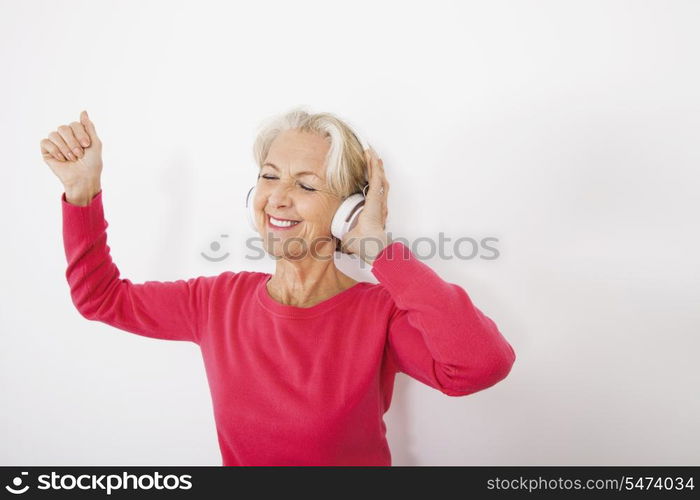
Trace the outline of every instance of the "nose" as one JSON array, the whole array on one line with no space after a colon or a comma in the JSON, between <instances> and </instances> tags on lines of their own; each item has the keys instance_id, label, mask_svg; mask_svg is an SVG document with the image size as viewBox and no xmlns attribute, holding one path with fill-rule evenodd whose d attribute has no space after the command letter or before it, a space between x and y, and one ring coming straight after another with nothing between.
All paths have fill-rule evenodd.
<instances>
[{"instance_id":1,"label":"nose","mask_svg":"<svg viewBox=\"0 0 700 500\"><path fill-rule=\"evenodd\" d=\"M287 182L277 181L274 186L269 192L268 199L269 204L275 207L288 206L290 197L289 192L290 187Z\"/></svg>"}]
</instances>

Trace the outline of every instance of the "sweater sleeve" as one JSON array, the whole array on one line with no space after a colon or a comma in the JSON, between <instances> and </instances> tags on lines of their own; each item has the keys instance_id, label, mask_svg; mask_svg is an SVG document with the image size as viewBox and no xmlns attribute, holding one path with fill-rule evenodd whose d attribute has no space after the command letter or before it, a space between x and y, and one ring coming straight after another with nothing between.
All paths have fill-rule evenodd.
<instances>
[{"instance_id":1,"label":"sweater sleeve","mask_svg":"<svg viewBox=\"0 0 700 500\"><path fill-rule=\"evenodd\" d=\"M80 206L69 203L66 199L65 192L61 195L62 205L64 249L67 261L66 277L69 285L72 302L83 317L102 322L128 332L157 339L200 342L200 326L206 313L208 299L214 277L203 277L168 282L148 281L136 285L128 279L120 279L120 271L112 260L106 234L107 222L104 217L102 201L102 190L92 198L88 205Z\"/></svg>"},{"instance_id":2,"label":"sweater sleeve","mask_svg":"<svg viewBox=\"0 0 700 500\"><path fill-rule=\"evenodd\" d=\"M403 243L396 241L386 246L373 262L372 272L394 300L395 307L391 315L387 340L387 349L398 370L450 396L463 396L491 387L508 375L516 358L515 351L502 335L493 321L473 305L466 291L458 285L444 281L427 265L419 260Z\"/></svg>"}]
</instances>

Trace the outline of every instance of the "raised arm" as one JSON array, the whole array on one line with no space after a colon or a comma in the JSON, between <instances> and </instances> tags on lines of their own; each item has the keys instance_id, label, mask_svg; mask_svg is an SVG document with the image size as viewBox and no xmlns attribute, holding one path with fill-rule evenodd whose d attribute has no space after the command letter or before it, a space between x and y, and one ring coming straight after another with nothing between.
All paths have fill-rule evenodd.
<instances>
[{"instance_id":1,"label":"raised arm","mask_svg":"<svg viewBox=\"0 0 700 500\"><path fill-rule=\"evenodd\" d=\"M86 111L81 111L80 120L59 127L40 142L42 158L63 184L62 205L64 246L68 265L66 273L73 302L80 313L89 320L96 320L139 335L161 339L200 342L201 328L207 313L209 292L216 276L169 282L148 281L141 284L133 284L129 279L120 279L120 273L110 256L106 232L108 224L104 218L100 177L103 166L102 157L102 143Z\"/></svg>"},{"instance_id":2,"label":"raised arm","mask_svg":"<svg viewBox=\"0 0 700 500\"><path fill-rule=\"evenodd\" d=\"M396 241L385 247L373 262L372 272L393 298L395 305L390 321L387 343L388 354L400 371L450 396L463 396L491 387L508 375L516 359L515 351L501 334L494 322L473 305L466 291L458 285L444 281L428 266L419 260L403 243Z\"/></svg>"},{"instance_id":3,"label":"raised arm","mask_svg":"<svg viewBox=\"0 0 700 500\"><path fill-rule=\"evenodd\" d=\"M67 262L66 278L69 284L72 300L78 311L87 319L99 321L129 332L156 339L188 341L200 343L200 325L204 324L208 306L208 298L215 276L163 282L151 281L136 285L128 279L121 279L119 270L111 258L106 231L108 224L103 215L102 193L101 189L85 206L74 205L67 201L66 194L62 194L63 230L64 245Z\"/></svg>"}]
</instances>

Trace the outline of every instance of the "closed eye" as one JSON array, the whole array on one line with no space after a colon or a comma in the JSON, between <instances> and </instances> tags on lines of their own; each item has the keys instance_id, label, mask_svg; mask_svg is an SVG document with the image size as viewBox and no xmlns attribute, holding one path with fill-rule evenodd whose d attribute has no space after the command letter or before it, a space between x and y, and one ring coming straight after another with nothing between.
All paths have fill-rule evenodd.
<instances>
[{"instance_id":1,"label":"closed eye","mask_svg":"<svg viewBox=\"0 0 700 500\"><path fill-rule=\"evenodd\" d=\"M317 191L316 189L308 187L300 183L298 183L301 188L307 191ZM278 177L269 175L262 175L261 177L267 180L271 180L278 179Z\"/></svg>"}]
</instances>

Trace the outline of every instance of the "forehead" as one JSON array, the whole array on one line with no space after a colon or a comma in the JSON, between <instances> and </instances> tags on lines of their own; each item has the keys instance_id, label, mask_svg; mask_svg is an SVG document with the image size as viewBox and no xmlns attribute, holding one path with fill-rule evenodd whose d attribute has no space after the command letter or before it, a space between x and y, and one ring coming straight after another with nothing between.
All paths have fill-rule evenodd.
<instances>
[{"instance_id":1,"label":"forehead","mask_svg":"<svg viewBox=\"0 0 700 500\"><path fill-rule=\"evenodd\" d=\"M318 134L293 130L281 132L272 143L263 164L264 167L284 171L288 170L296 175L307 174L312 174L322 178L324 175L326 155L330 146L327 140Z\"/></svg>"}]
</instances>

